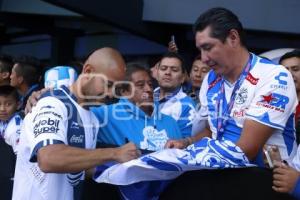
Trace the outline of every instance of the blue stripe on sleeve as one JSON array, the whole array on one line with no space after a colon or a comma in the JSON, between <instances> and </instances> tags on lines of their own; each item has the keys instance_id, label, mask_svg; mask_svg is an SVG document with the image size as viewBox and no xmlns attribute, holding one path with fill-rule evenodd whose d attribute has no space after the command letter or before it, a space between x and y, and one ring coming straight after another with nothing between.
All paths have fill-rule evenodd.
<instances>
[{"instance_id":1,"label":"blue stripe on sleeve","mask_svg":"<svg viewBox=\"0 0 300 200\"><path fill-rule=\"evenodd\" d=\"M45 146L46 146L50 145L50 141L52 141L52 144L64 144L64 142L59 140L45 139L47 140L43 140L38 143L34 148L30 157L30 160L28 161L33 162L37 162L37 153L39 149Z\"/></svg>"}]
</instances>

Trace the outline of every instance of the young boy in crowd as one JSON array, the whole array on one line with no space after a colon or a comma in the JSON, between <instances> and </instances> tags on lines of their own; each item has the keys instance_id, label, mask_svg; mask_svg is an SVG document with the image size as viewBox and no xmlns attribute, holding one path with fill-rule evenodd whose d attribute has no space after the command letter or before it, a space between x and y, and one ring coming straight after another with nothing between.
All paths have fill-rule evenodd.
<instances>
[{"instance_id":1,"label":"young boy in crowd","mask_svg":"<svg viewBox=\"0 0 300 200\"><path fill-rule=\"evenodd\" d=\"M5 140L5 142L11 146L12 146L14 152L17 153L17 147L19 140L21 124L22 124L22 118L18 112L17 111L18 108L20 104L19 97L17 90L13 87L9 85L2 85L4 86L0 86L0 137Z\"/></svg>"}]
</instances>

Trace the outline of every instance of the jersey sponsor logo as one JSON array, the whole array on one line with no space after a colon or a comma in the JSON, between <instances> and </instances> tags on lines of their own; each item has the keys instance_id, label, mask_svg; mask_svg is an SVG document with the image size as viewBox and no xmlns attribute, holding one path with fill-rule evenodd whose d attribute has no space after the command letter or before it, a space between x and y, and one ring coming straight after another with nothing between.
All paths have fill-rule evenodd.
<instances>
[{"instance_id":1,"label":"jersey sponsor logo","mask_svg":"<svg viewBox=\"0 0 300 200\"><path fill-rule=\"evenodd\" d=\"M143 129L143 133L144 139L140 143L141 148L144 149L155 151L163 149L164 146L168 139L167 133L165 129L159 131L152 126L148 126Z\"/></svg>"},{"instance_id":2,"label":"jersey sponsor logo","mask_svg":"<svg viewBox=\"0 0 300 200\"><path fill-rule=\"evenodd\" d=\"M250 72L247 74L246 80L247 80L253 85L257 85L257 84L259 80L259 78L255 78Z\"/></svg>"},{"instance_id":3,"label":"jersey sponsor logo","mask_svg":"<svg viewBox=\"0 0 300 200\"><path fill-rule=\"evenodd\" d=\"M236 97L235 98L235 103L241 105L239 104L244 104L246 101L248 96L248 92L247 88L241 88L237 93Z\"/></svg>"},{"instance_id":4,"label":"jersey sponsor logo","mask_svg":"<svg viewBox=\"0 0 300 200\"><path fill-rule=\"evenodd\" d=\"M243 109L241 110L234 110L233 113L233 117L240 118L245 116L245 110Z\"/></svg>"},{"instance_id":5,"label":"jersey sponsor logo","mask_svg":"<svg viewBox=\"0 0 300 200\"><path fill-rule=\"evenodd\" d=\"M275 76L275 78L274 79L278 81L278 84L272 84L270 87L273 89L278 89L287 90L288 88L286 79L288 76L288 74L284 72L280 72L279 75Z\"/></svg>"},{"instance_id":6,"label":"jersey sponsor logo","mask_svg":"<svg viewBox=\"0 0 300 200\"><path fill-rule=\"evenodd\" d=\"M258 106L262 106L267 108L282 112L284 112L286 106L289 101L289 98L286 96L276 93L271 93L268 95L262 95L262 100L258 102L257 103Z\"/></svg>"},{"instance_id":7,"label":"jersey sponsor logo","mask_svg":"<svg viewBox=\"0 0 300 200\"><path fill-rule=\"evenodd\" d=\"M35 124L33 128L33 132L35 136L36 137L41 134L44 133L57 133L59 129L59 125L60 121L56 119L50 119L52 118L44 119L44 118L35 123Z\"/></svg>"},{"instance_id":8,"label":"jersey sponsor logo","mask_svg":"<svg viewBox=\"0 0 300 200\"><path fill-rule=\"evenodd\" d=\"M287 90L288 88L288 86L282 85L278 85L272 84L270 87L273 89L278 89Z\"/></svg>"},{"instance_id":9,"label":"jersey sponsor logo","mask_svg":"<svg viewBox=\"0 0 300 200\"><path fill-rule=\"evenodd\" d=\"M83 143L84 136L83 135L77 136L76 135L72 135L70 139L70 143Z\"/></svg>"},{"instance_id":10,"label":"jersey sponsor logo","mask_svg":"<svg viewBox=\"0 0 300 200\"><path fill-rule=\"evenodd\" d=\"M33 120L33 122L35 122L37 117L45 115L48 117L51 117L48 115L52 115L57 118L62 119L62 116L61 115L56 113L57 112L51 111L47 111L45 112L41 112L36 115Z\"/></svg>"},{"instance_id":11,"label":"jersey sponsor logo","mask_svg":"<svg viewBox=\"0 0 300 200\"><path fill-rule=\"evenodd\" d=\"M215 86L221 79L222 81L222 79L219 75L214 81L209 84L208 89L209 90Z\"/></svg>"},{"instance_id":12,"label":"jersey sponsor logo","mask_svg":"<svg viewBox=\"0 0 300 200\"><path fill-rule=\"evenodd\" d=\"M276 78L274 79L278 81L280 85L287 85L287 81L283 79L287 79L285 78L288 77L288 74L284 72L280 72L278 76L274 77Z\"/></svg>"},{"instance_id":13,"label":"jersey sponsor logo","mask_svg":"<svg viewBox=\"0 0 300 200\"><path fill-rule=\"evenodd\" d=\"M73 121L72 120L71 128L74 129L79 129L79 124L77 122Z\"/></svg>"},{"instance_id":14,"label":"jersey sponsor logo","mask_svg":"<svg viewBox=\"0 0 300 200\"><path fill-rule=\"evenodd\" d=\"M55 108L53 106L49 105L45 106L42 106L40 110L45 109L50 109Z\"/></svg>"}]
</instances>

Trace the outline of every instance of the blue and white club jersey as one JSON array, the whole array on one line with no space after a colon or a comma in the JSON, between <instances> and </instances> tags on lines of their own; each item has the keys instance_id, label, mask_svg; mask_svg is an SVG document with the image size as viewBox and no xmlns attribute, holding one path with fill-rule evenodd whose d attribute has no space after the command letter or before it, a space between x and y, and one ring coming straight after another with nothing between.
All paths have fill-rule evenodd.
<instances>
[{"instance_id":1,"label":"blue and white club jersey","mask_svg":"<svg viewBox=\"0 0 300 200\"><path fill-rule=\"evenodd\" d=\"M0 119L0 125L1 135L4 139L6 143L12 147L15 154L17 154L19 141L20 136L20 132L23 120L22 120L21 116L17 113L16 113L7 121L1 121Z\"/></svg>"},{"instance_id":2,"label":"blue and white club jersey","mask_svg":"<svg viewBox=\"0 0 300 200\"><path fill-rule=\"evenodd\" d=\"M297 149L296 155L293 157L292 161L288 163L289 165L290 166L294 168L298 171L300 171L300 144Z\"/></svg>"},{"instance_id":3,"label":"blue and white club jersey","mask_svg":"<svg viewBox=\"0 0 300 200\"><path fill-rule=\"evenodd\" d=\"M44 79L44 85L47 89L47 87L54 88L58 88L62 86L63 85L67 87L68 87L74 83L78 76L76 71L72 67L66 66L58 66L51 68L45 72Z\"/></svg>"},{"instance_id":4,"label":"blue and white club jersey","mask_svg":"<svg viewBox=\"0 0 300 200\"><path fill-rule=\"evenodd\" d=\"M275 129L273 135L268 139L267 144L273 144L278 146L283 159L287 159L295 153L296 149L294 121L294 112L297 105L297 99L295 87L291 74L282 65L276 65L265 59L260 58L252 54L251 68L245 79L237 91L232 109L228 117L224 116L227 121L222 138L236 143L240 137L245 119L250 119L271 127ZM211 70L204 80L200 92L199 96L201 104L201 116L205 116L208 120L213 138L217 138L217 117L218 115L217 102L220 97L221 81L215 73ZM222 103L222 110L226 109L232 93L234 86L225 80L224 85L226 101Z\"/></svg>"},{"instance_id":5,"label":"blue and white club jersey","mask_svg":"<svg viewBox=\"0 0 300 200\"><path fill-rule=\"evenodd\" d=\"M15 172L15 176L13 192L13 199L16 200L73 200L79 190L79 186L85 175L83 171L76 173L46 173L42 172L37 163L37 154L39 149L48 145L59 144L63 144L75 147L90 149L96 148L96 139L99 125L98 121L93 113L83 108L75 102L76 98L69 93L68 89L64 87L60 89L54 90L54 96L46 96L40 99L37 104L32 110L32 112L26 115L21 131L21 134Z\"/></svg>"},{"instance_id":6,"label":"blue and white club jersey","mask_svg":"<svg viewBox=\"0 0 300 200\"><path fill-rule=\"evenodd\" d=\"M153 112L153 113L150 117L138 107L131 102L126 98L121 98L118 103L106 106L104 105L100 107L95 107L91 109L97 117L100 122L101 126L98 136L98 142L103 143L117 145L122 145L126 143L126 139L134 143L141 149L155 151L163 149L166 142L170 139L178 139L182 138L181 133L175 120L171 117L166 115Z\"/></svg>"},{"instance_id":7,"label":"blue and white club jersey","mask_svg":"<svg viewBox=\"0 0 300 200\"><path fill-rule=\"evenodd\" d=\"M194 119L196 115L196 107L195 103L191 97L187 96L187 94L182 91L182 88L178 88L174 93L161 100L158 101L160 90L160 88L156 88L154 91L155 98L155 103L158 104L159 110L162 113L170 116L177 121L178 125L183 137L187 137L191 136L192 130L192 124Z\"/></svg>"}]
</instances>

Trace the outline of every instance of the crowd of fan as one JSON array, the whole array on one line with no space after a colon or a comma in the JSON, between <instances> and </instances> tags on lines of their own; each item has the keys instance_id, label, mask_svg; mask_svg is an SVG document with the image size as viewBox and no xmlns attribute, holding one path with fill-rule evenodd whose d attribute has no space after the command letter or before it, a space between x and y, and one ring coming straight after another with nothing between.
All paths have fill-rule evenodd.
<instances>
[{"instance_id":1,"label":"crowd of fan","mask_svg":"<svg viewBox=\"0 0 300 200\"><path fill-rule=\"evenodd\" d=\"M51 68L44 68L38 59L28 56L24 56L14 59L6 55L0 56L0 138L12 148L17 160L13 199L27 199L28 189L24 189L24 185L29 183L19 177L21 172L35 168L41 179L45 179L44 174L54 173L79 175L80 182L84 177L83 171L93 168L107 161L125 162L138 157L144 151L155 151L167 148L183 148L206 136L216 139L227 139L232 141L243 150L251 162L264 167L256 158L265 144L280 145L273 136L289 138L289 146L285 148L294 150L280 150L283 162L275 162L273 188L276 192L291 193L300 199L299 181L300 173L300 150L296 151L295 146L300 140L300 106L298 102L300 95L300 50L291 51L282 56L278 64L248 52L244 44L243 31L242 26L230 11L218 8L200 16L195 25L196 46L202 53L194 59L191 67L187 67L175 43L171 42L167 51L151 69L140 63L128 63L125 71L125 62L117 50L110 48L97 49L87 58L81 66L58 66ZM219 127L219 117L215 122L210 113L211 109L208 94L218 87L222 88L210 94L223 95L227 105L228 116L248 118L241 124L224 119ZM268 105L277 106L281 110L272 124L262 121L254 116L250 116L251 112L260 112L259 105L265 105L264 109L272 109ZM240 91L246 80L253 86L264 80L265 93L257 89L258 96L263 96L264 102L249 96L251 92L248 87L237 95L226 96L228 91ZM270 66L269 79L255 76L259 73L255 71L256 63ZM246 102L249 110L241 112L230 107L230 102L241 105ZM226 28L213 18L224 17L225 23L230 24L229 29L215 35L213 33ZM58 195L72 191L67 186L59 186L56 190ZM235 126L239 128L239 134L231 133L225 126ZM69 136L70 129L75 127L78 131L78 135ZM72 104L74 118L67 115L71 112L65 105ZM293 91L287 95L288 101L279 92ZM245 127L249 130L257 129L257 134L248 134ZM36 199L50 198L41 192ZM215 96L215 105L224 104ZM64 198L50 194L52 199ZM243 66L248 63L250 67L248 71ZM85 138L85 144L81 144L81 138ZM33 182L27 187L36 187ZM154 80L159 87L154 88ZM259 102L252 106L251 101ZM239 78L245 72L245 77ZM219 80L219 74L224 77ZM93 136L87 136L87 132ZM52 141L46 144L46 140ZM284 113L284 117L279 114ZM273 120L271 115L269 120ZM59 183L54 181L54 185Z\"/></svg>"}]
</instances>

